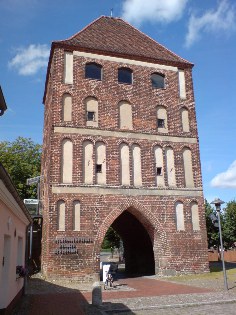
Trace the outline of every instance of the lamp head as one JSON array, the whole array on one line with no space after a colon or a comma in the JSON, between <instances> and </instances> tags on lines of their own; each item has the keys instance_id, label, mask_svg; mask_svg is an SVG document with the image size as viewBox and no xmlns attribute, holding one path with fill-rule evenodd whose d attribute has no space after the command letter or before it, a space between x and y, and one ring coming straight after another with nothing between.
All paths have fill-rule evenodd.
<instances>
[{"instance_id":1,"label":"lamp head","mask_svg":"<svg viewBox=\"0 0 236 315\"><path fill-rule=\"evenodd\" d=\"M222 204L226 203L218 198L216 198L210 203L213 204L214 204L216 208L217 211L220 211L221 204Z\"/></svg>"}]
</instances>

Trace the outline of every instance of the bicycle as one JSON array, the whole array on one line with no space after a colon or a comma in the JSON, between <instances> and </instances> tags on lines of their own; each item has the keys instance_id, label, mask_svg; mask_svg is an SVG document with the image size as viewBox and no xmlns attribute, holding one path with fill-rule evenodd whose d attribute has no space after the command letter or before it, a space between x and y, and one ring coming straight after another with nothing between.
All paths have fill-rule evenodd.
<instances>
[{"instance_id":1,"label":"bicycle","mask_svg":"<svg viewBox=\"0 0 236 315\"><path fill-rule=\"evenodd\" d=\"M105 290L110 287L111 289L113 286L113 280L114 282L112 275L109 273L107 273L107 275L106 279L104 283L104 290Z\"/></svg>"}]
</instances>

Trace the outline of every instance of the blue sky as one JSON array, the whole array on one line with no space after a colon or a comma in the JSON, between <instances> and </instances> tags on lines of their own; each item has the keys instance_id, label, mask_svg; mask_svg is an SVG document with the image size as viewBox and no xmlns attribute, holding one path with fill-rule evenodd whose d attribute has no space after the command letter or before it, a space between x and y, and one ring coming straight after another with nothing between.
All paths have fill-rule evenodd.
<instances>
[{"instance_id":1,"label":"blue sky","mask_svg":"<svg viewBox=\"0 0 236 315\"><path fill-rule=\"evenodd\" d=\"M36 143L42 143L43 117L43 106L42 102L46 70L50 46L52 41L65 39L76 33L92 21L102 15L109 15L113 7L113 16L123 18L157 41L182 57L194 63L193 75L198 126L204 190L204 194L208 201L212 201L217 196L227 202L236 198L236 49L236 2L232 0L209 0L205 1L185 0L88 0L0 0L0 11L1 15L0 24L0 81L8 107L7 112L0 119L0 141L6 140L11 141L20 136L32 138Z\"/></svg>"}]
</instances>

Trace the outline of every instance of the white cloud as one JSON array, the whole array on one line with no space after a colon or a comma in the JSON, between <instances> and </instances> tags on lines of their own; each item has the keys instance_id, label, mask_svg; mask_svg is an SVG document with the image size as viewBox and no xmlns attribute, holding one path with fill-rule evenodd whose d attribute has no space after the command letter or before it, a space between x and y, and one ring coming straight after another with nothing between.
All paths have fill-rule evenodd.
<instances>
[{"instance_id":1,"label":"white cloud","mask_svg":"<svg viewBox=\"0 0 236 315\"><path fill-rule=\"evenodd\" d=\"M168 23L177 20L181 17L186 5L189 0L125 0L122 7L123 12L121 17L123 18L131 23L138 25L145 21L156 22L164 22Z\"/></svg>"},{"instance_id":2,"label":"white cloud","mask_svg":"<svg viewBox=\"0 0 236 315\"><path fill-rule=\"evenodd\" d=\"M220 32L224 32L228 34L234 30L236 26L236 16L235 7L229 4L228 0L224 0L219 2L219 4L216 10L210 10L201 16L197 17L192 14L189 21L188 27L188 31L185 42L186 47L189 47L201 37L201 33L204 32L215 34L217 34Z\"/></svg>"},{"instance_id":3,"label":"white cloud","mask_svg":"<svg viewBox=\"0 0 236 315\"><path fill-rule=\"evenodd\" d=\"M50 50L49 49L47 45L41 45L39 44L37 45L32 44L25 48L19 48L16 50L16 54L14 58L9 62L9 67L12 68L16 69L20 75L24 75L24 76L36 74L40 69L46 67L47 65Z\"/></svg>"},{"instance_id":4,"label":"white cloud","mask_svg":"<svg viewBox=\"0 0 236 315\"><path fill-rule=\"evenodd\" d=\"M211 180L211 186L215 187L228 188L236 188L236 159L229 167L226 171L218 174Z\"/></svg>"}]
</instances>

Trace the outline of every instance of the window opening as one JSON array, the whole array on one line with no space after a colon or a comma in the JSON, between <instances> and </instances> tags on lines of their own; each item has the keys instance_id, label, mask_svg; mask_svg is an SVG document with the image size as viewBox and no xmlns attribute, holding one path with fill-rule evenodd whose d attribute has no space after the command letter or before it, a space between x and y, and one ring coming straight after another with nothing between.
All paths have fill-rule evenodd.
<instances>
[{"instance_id":1,"label":"window opening","mask_svg":"<svg viewBox=\"0 0 236 315\"><path fill-rule=\"evenodd\" d=\"M162 174L162 167L157 167L156 170L156 174L157 176L161 176Z\"/></svg>"},{"instance_id":2,"label":"window opening","mask_svg":"<svg viewBox=\"0 0 236 315\"><path fill-rule=\"evenodd\" d=\"M97 80L101 80L102 78L102 66L99 65L94 63L89 63L91 64L86 64L85 69L85 78L95 79Z\"/></svg>"},{"instance_id":3,"label":"window opening","mask_svg":"<svg viewBox=\"0 0 236 315\"><path fill-rule=\"evenodd\" d=\"M132 84L132 70L123 68L119 68L121 69L118 69L118 82L121 83Z\"/></svg>"},{"instance_id":4,"label":"window opening","mask_svg":"<svg viewBox=\"0 0 236 315\"><path fill-rule=\"evenodd\" d=\"M96 164L96 173L102 173L102 164Z\"/></svg>"},{"instance_id":5,"label":"window opening","mask_svg":"<svg viewBox=\"0 0 236 315\"><path fill-rule=\"evenodd\" d=\"M87 113L87 120L90 121L95 121L95 112L89 111Z\"/></svg>"},{"instance_id":6,"label":"window opening","mask_svg":"<svg viewBox=\"0 0 236 315\"><path fill-rule=\"evenodd\" d=\"M158 74L155 73L151 75L151 80L153 89L154 88L164 88L165 86L164 81L164 77L165 76Z\"/></svg>"},{"instance_id":7,"label":"window opening","mask_svg":"<svg viewBox=\"0 0 236 315\"><path fill-rule=\"evenodd\" d=\"M160 128L165 128L165 120L163 119L157 119L157 127Z\"/></svg>"}]
</instances>

